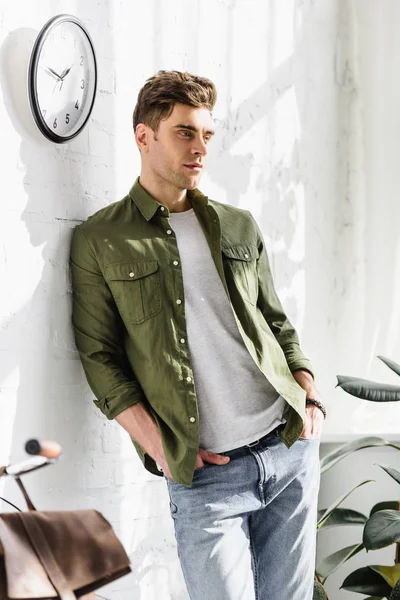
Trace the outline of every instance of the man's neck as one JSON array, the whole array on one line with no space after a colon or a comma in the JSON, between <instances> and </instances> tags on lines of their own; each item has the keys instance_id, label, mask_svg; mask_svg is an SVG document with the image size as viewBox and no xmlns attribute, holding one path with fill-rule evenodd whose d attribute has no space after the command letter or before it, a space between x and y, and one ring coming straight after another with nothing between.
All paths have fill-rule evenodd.
<instances>
[{"instance_id":1,"label":"man's neck","mask_svg":"<svg viewBox=\"0 0 400 600\"><path fill-rule=\"evenodd\" d=\"M156 200L162 204L168 207L170 212L182 212L191 209L191 204L187 196L187 190L179 190L178 188L168 185L164 182L155 180L154 176L150 177L143 172L140 174L139 181L140 185Z\"/></svg>"}]
</instances>

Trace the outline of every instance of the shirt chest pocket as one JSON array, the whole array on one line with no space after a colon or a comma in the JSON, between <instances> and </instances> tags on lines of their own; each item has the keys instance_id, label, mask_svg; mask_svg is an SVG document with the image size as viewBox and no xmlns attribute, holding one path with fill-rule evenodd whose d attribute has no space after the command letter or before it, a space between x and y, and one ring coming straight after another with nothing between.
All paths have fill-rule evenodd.
<instances>
[{"instance_id":1,"label":"shirt chest pocket","mask_svg":"<svg viewBox=\"0 0 400 600\"><path fill-rule=\"evenodd\" d=\"M257 247L249 245L238 245L232 246L222 245L222 252L225 276L228 284L228 289L232 284L244 299L253 305L257 305L258 293L258 284L257 261L259 254Z\"/></svg>"},{"instance_id":2,"label":"shirt chest pocket","mask_svg":"<svg viewBox=\"0 0 400 600\"><path fill-rule=\"evenodd\" d=\"M104 271L105 278L113 296L122 318L130 323L139 324L144 322L158 314L162 308L161 288L160 283L159 266L157 261L139 261L141 262L118 263L105 266Z\"/></svg>"}]
</instances>

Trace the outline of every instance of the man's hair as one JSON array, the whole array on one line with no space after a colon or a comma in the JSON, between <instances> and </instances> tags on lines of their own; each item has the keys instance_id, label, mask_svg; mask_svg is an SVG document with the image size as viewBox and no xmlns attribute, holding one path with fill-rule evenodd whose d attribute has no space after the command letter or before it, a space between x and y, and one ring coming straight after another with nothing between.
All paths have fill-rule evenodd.
<instances>
[{"instance_id":1,"label":"man's hair","mask_svg":"<svg viewBox=\"0 0 400 600\"><path fill-rule=\"evenodd\" d=\"M137 102L133 114L133 127L135 132L137 124L143 123L149 126L153 131L157 131L161 121L168 118L172 112L175 104L180 103L195 107L206 107L211 112L216 102L216 88L213 82L206 78L193 75L187 72L159 70L157 74L149 78L139 92Z\"/></svg>"}]
</instances>

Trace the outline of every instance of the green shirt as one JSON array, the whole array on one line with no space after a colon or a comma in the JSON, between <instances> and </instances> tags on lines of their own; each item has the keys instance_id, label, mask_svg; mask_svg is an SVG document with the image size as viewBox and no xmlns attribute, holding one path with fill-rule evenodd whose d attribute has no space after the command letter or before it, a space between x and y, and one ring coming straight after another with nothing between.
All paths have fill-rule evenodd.
<instances>
[{"instance_id":1,"label":"green shirt","mask_svg":"<svg viewBox=\"0 0 400 600\"><path fill-rule=\"evenodd\" d=\"M152 198L141 186L138 178L126 197L96 213L75 229L72 242L71 261L73 288L73 323L76 343L89 384L96 397L94 402L109 420L130 406L141 401L158 424L167 461L174 481L191 486L199 442L198 409L193 371L187 341L183 279L176 237L169 224L169 209ZM305 392L294 379L292 372L302 368L312 373L312 367L301 351L297 334L284 312L276 293L261 231L250 212L209 199L197 189L187 193L205 236L218 273L230 302L239 331L252 358L275 389L287 402L286 425L280 436L288 448L296 441L302 432L305 413ZM136 442L132 440L146 468L153 473L160 474L154 461Z\"/></svg>"}]
</instances>

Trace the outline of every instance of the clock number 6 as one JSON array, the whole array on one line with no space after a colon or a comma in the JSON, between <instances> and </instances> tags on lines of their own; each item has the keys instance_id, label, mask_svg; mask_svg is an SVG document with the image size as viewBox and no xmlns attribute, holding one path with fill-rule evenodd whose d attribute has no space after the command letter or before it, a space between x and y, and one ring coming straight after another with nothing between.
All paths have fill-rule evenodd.
<instances>
[{"instance_id":1,"label":"clock number 6","mask_svg":"<svg viewBox=\"0 0 400 600\"><path fill-rule=\"evenodd\" d=\"M57 127L57 119L56 117L53 123L53 128L56 129Z\"/></svg>"}]
</instances>

